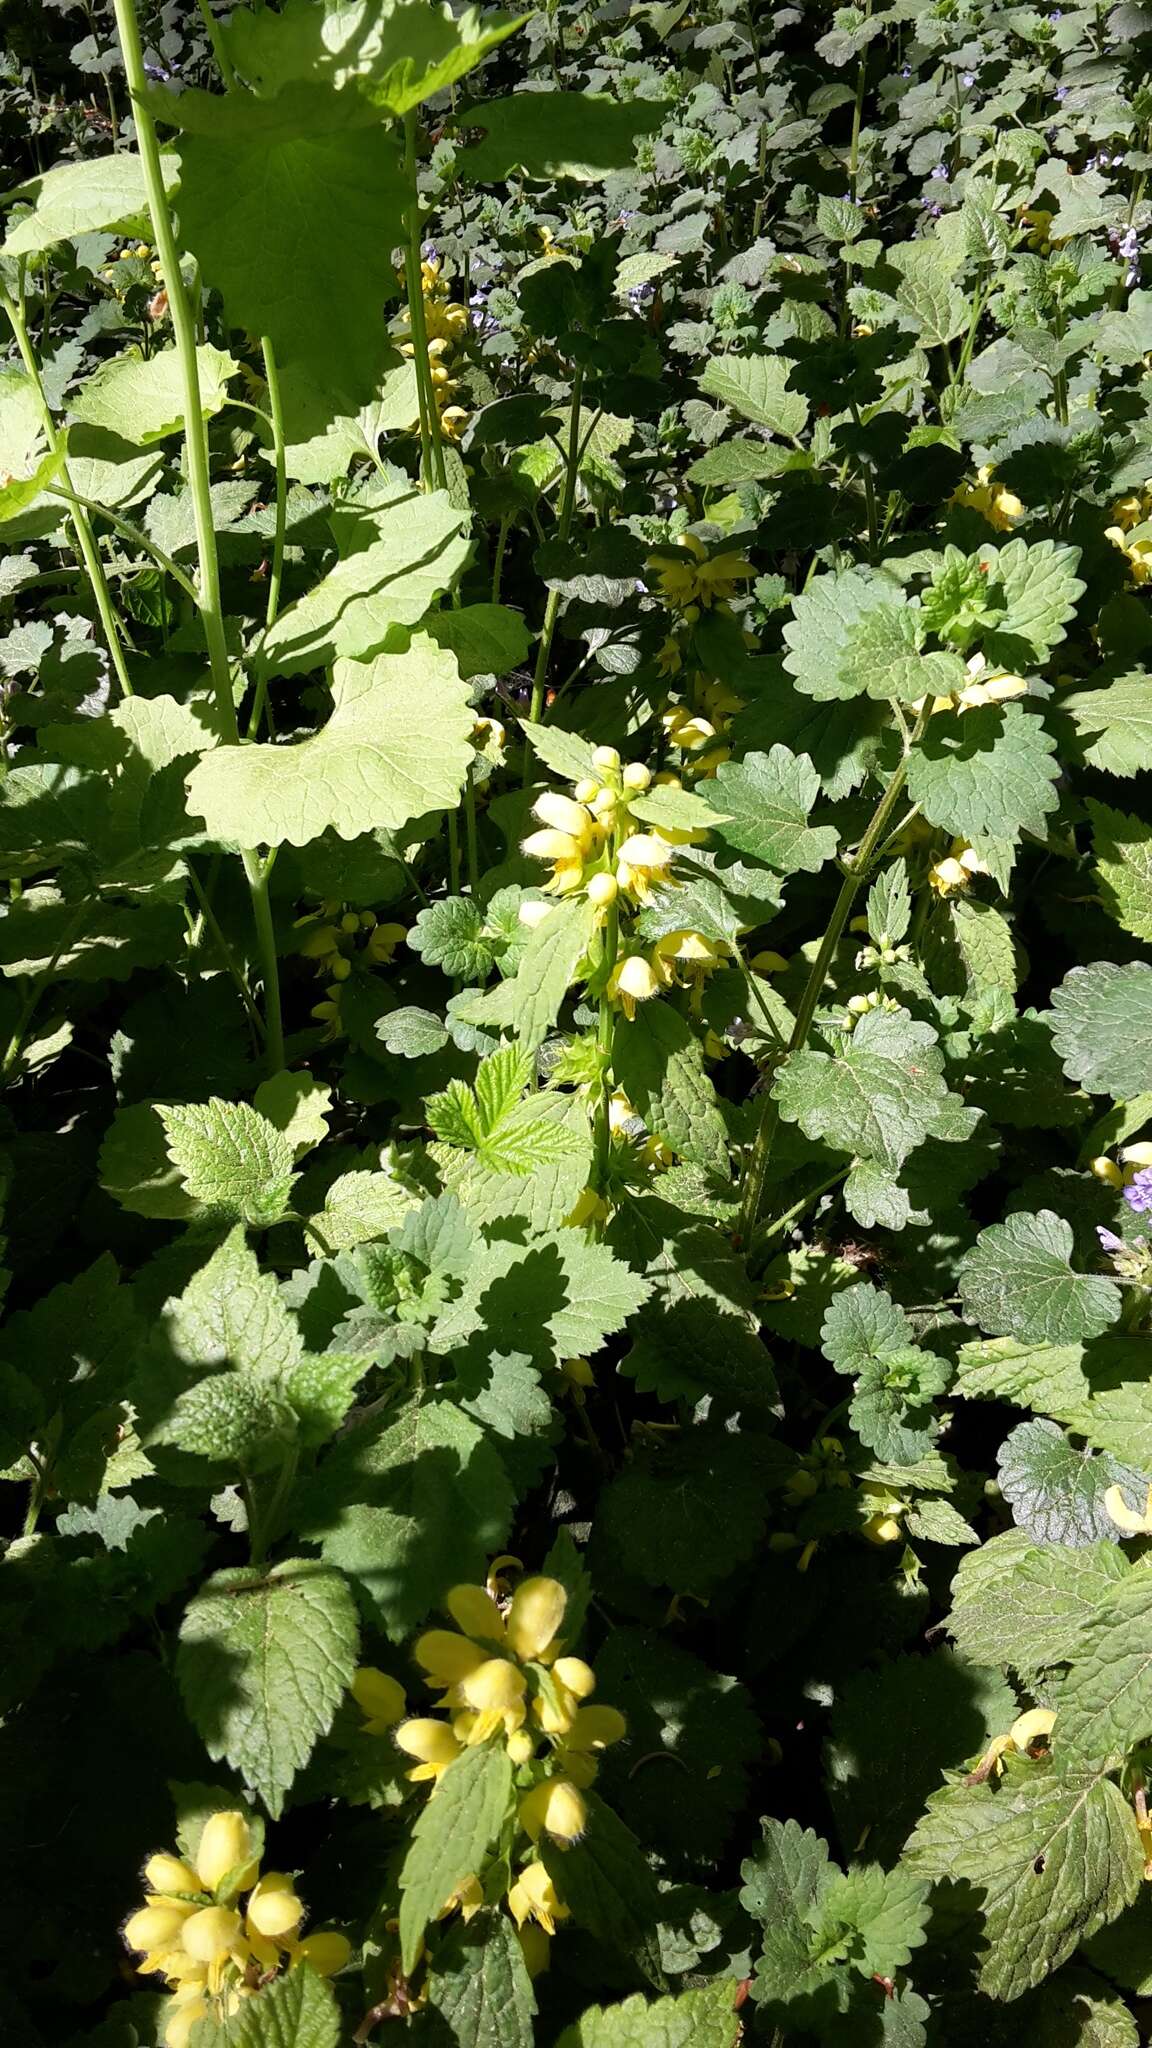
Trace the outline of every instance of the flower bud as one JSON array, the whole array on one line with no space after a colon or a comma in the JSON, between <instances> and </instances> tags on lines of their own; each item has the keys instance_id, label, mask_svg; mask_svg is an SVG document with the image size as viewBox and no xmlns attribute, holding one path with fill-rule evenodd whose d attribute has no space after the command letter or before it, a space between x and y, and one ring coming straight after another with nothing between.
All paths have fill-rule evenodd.
<instances>
[{"instance_id":1,"label":"flower bud","mask_svg":"<svg viewBox=\"0 0 1152 2048\"><path fill-rule=\"evenodd\" d=\"M620 767L620 756L618 750L611 746L601 745L593 749L592 760L593 766L601 770L614 770Z\"/></svg>"},{"instance_id":2,"label":"flower bud","mask_svg":"<svg viewBox=\"0 0 1152 2048\"><path fill-rule=\"evenodd\" d=\"M486 1588L465 1582L452 1588L446 1596L445 1605L452 1618L466 1635L503 1641L504 1622L498 1605Z\"/></svg>"},{"instance_id":3,"label":"flower bud","mask_svg":"<svg viewBox=\"0 0 1152 2048\"><path fill-rule=\"evenodd\" d=\"M183 1923L181 1939L185 1953L195 1961L210 1965L223 1959L237 1943L241 1929L240 1915L235 1910L219 1906L213 1906L195 1912Z\"/></svg>"},{"instance_id":4,"label":"flower bud","mask_svg":"<svg viewBox=\"0 0 1152 2048\"><path fill-rule=\"evenodd\" d=\"M533 805L533 814L546 826L552 827L582 843L586 840L590 833L591 819L584 806L559 792L545 791Z\"/></svg>"},{"instance_id":5,"label":"flower bud","mask_svg":"<svg viewBox=\"0 0 1152 2048\"><path fill-rule=\"evenodd\" d=\"M581 859L587 842L583 838L579 839L567 831L551 828L546 828L528 835L521 843L521 849L525 854L542 859L552 860L575 861Z\"/></svg>"},{"instance_id":6,"label":"flower bud","mask_svg":"<svg viewBox=\"0 0 1152 2048\"><path fill-rule=\"evenodd\" d=\"M464 1703L481 1713L513 1707L523 1698L526 1682L523 1672L505 1658L493 1658L483 1662L460 1683L459 1692Z\"/></svg>"},{"instance_id":7,"label":"flower bud","mask_svg":"<svg viewBox=\"0 0 1152 2048\"><path fill-rule=\"evenodd\" d=\"M585 778L576 784L574 790L574 798L577 803L591 807L601 790L601 785L596 778Z\"/></svg>"},{"instance_id":8,"label":"flower bud","mask_svg":"<svg viewBox=\"0 0 1152 2048\"><path fill-rule=\"evenodd\" d=\"M614 875L602 872L593 875L589 880L586 891L588 899L598 907L606 907L614 902L619 892L619 885Z\"/></svg>"},{"instance_id":9,"label":"flower bud","mask_svg":"<svg viewBox=\"0 0 1152 2048\"><path fill-rule=\"evenodd\" d=\"M587 1824L587 1807L582 1794L565 1778L554 1778L543 1781L520 1802L519 1813L520 1824L534 1842L543 1828L556 1840L565 1843L575 1842L584 1832Z\"/></svg>"},{"instance_id":10,"label":"flower bud","mask_svg":"<svg viewBox=\"0 0 1152 2048\"><path fill-rule=\"evenodd\" d=\"M350 1689L353 1697L370 1722L388 1728L401 1719L405 1711L406 1702L404 1689L396 1679L375 1667L361 1667L355 1672Z\"/></svg>"},{"instance_id":11,"label":"flower bud","mask_svg":"<svg viewBox=\"0 0 1152 2048\"><path fill-rule=\"evenodd\" d=\"M1120 1159L1126 1165L1134 1165L1140 1168L1152 1166L1152 1142L1142 1141L1137 1143L1123 1147L1120 1153Z\"/></svg>"},{"instance_id":12,"label":"flower bud","mask_svg":"<svg viewBox=\"0 0 1152 2048\"><path fill-rule=\"evenodd\" d=\"M1057 1717L1054 1710L1043 1708L1033 1708L1019 1716L1010 1729L1010 1738L1018 1750L1024 1751L1040 1736L1050 1736Z\"/></svg>"},{"instance_id":13,"label":"flower bud","mask_svg":"<svg viewBox=\"0 0 1152 2048\"><path fill-rule=\"evenodd\" d=\"M444 1767L455 1759L461 1748L447 1722L429 1718L415 1718L402 1723L396 1730L394 1738L399 1748L422 1763Z\"/></svg>"},{"instance_id":14,"label":"flower bud","mask_svg":"<svg viewBox=\"0 0 1152 2048\"><path fill-rule=\"evenodd\" d=\"M190 1865L175 1855L161 1852L152 1856L145 1865L144 1876L146 1887L151 1892L166 1894L198 1893L201 1889L200 1879Z\"/></svg>"},{"instance_id":15,"label":"flower bud","mask_svg":"<svg viewBox=\"0 0 1152 2048\"><path fill-rule=\"evenodd\" d=\"M185 1924L189 1916L189 1909L176 1902L155 1906L148 1906L134 1913L124 1926L123 1937L127 1946L134 1951L143 1954L167 1949L180 1944Z\"/></svg>"},{"instance_id":16,"label":"flower bud","mask_svg":"<svg viewBox=\"0 0 1152 2048\"><path fill-rule=\"evenodd\" d=\"M512 1653L524 1661L538 1659L551 1643L562 1623L567 1602L566 1589L556 1580L545 1577L533 1577L523 1581L514 1594L506 1625L507 1642Z\"/></svg>"},{"instance_id":17,"label":"flower bud","mask_svg":"<svg viewBox=\"0 0 1152 2048\"><path fill-rule=\"evenodd\" d=\"M651 769L645 763L633 762L624 767L622 778L623 786L626 791L641 792L648 788L652 779Z\"/></svg>"},{"instance_id":18,"label":"flower bud","mask_svg":"<svg viewBox=\"0 0 1152 2048\"><path fill-rule=\"evenodd\" d=\"M1090 1161L1090 1170L1094 1177L1106 1184L1115 1187L1122 1187L1124 1183L1124 1176L1119 1166L1106 1155L1099 1155Z\"/></svg>"},{"instance_id":19,"label":"flower bud","mask_svg":"<svg viewBox=\"0 0 1152 2048\"><path fill-rule=\"evenodd\" d=\"M532 1735L528 1729L519 1729L510 1734L506 1743L506 1752L513 1766L522 1766L532 1759L535 1749L535 1743Z\"/></svg>"},{"instance_id":20,"label":"flower bud","mask_svg":"<svg viewBox=\"0 0 1152 2048\"><path fill-rule=\"evenodd\" d=\"M286 1874L273 1872L265 1875L248 1899L246 1917L249 1924L259 1934L273 1941L294 1932L303 1916L303 1903L294 1891L291 1880Z\"/></svg>"},{"instance_id":21,"label":"flower bud","mask_svg":"<svg viewBox=\"0 0 1152 2048\"><path fill-rule=\"evenodd\" d=\"M563 1656L557 1659L553 1667L554 1676L567 1690L581 1700L590 1697L595 1690L596 1680L594 1670L583 1660L574 1656Z\"/></svg>"},{"instance_id":22,"label":"flower bud","mask_svg":"<svg viewBox=\"0 0 1152 2048\"><path fill-rule=\"evenodd\" d=\"M204 1826L195 1858L195 1867L202 1885L209 1891L215 1891L232 1872L255 1873L256 1861L253 1855L253 1840L248 1820L242 1812L232 1810L211 1814ZM237 1879L237 1889L244 1888L242 1880Z\"/></svg>"},{"instance_id":23,"label":"flower bud","mask_svg":"<svg viewBox=\"0 0 1152 2048\"><path fill-rule=\"evenodd\" d=\"M334 1930L321 1930L308 1936L294 1947L291 1964L306 1963L321 1977L331 1977L347 1966L352 1953L352 1945L344 1935Z\"/></svg>"}]
</instances>

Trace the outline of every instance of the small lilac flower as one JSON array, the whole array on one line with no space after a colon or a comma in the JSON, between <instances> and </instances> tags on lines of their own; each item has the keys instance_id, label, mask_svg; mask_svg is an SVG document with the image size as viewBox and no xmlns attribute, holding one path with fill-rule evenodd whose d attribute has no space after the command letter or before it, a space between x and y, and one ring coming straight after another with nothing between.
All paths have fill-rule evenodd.
<instances>
[{"instance_id":1,"label":"small lilac flower","mask_svg":"<svg viewBox=\"0 0 1152 2048\"><path fill-rule=\"evenodd\" d=\"M947 166L942 163L938 163L931 171L930 176L933 181L941 181L948 182L950 175Z\"/></svg>"},{"instance_id":2,"label":"small lilac flower","mask_svg":"<svg viewBox=\"0 0 1152 2048\"><path fill-rule=\"evenodd\" d=\"M1062 18L1062 9L1054 9L1049 13L1048 20L1052 22L1059 22Z\"/></svg>"},{"instance_id":3,"label":"small lilac flower","mask_svg":"<svg viewBox=\"0 0 1152 2048\"><path fill-rule=\"evenodd\" d=\"M1114 1232L1102 1226L1097 1226L1096 1233L1103 1250L1112 1253L1122 1252L1125 1248L1124 1240Z\"/></svg>"},{"instance_id":4,"label":"small lilac flower","mask_svg":"<svg viewBox=\"0 0 1152 2048\"><path fill-rule=\"evenodd\" d=\"M1132 1182L1124 1191L1124 1199L1129 1208L1136 1214L1152 1212L1152 1168L1143 1168L1135 1176Z\"/></svg>"},{"instance_id":5,"label":"small lilac flower","mask_svg":"<svg viewBox=\"0 0 1152 2048\"><path fill-rule=\"evenodd\" d=\"M1068 86L1060 85L1055 90L1054 96L1057 102L1061 103L1066 99L1069 90Z\"/></svg>"},{"instance_id":6,"label":"small lilac flower","mask_svg":"<svg viewBox=\"0 0 1152 2048\"><path fill-rule=\"evenodd\" d=\"M965 88L969 88L973 86L975 82L975 75L971 72L966 72L961 74L960 81L961 86Z\"/></svg>"},{"instance_id":7,"label":"small lilac flower","mask_svg":"<svg viewBox=\"0 0 1152 2048\"><path fill-rule=\"evenodd\" d=\"M939 204L932 202L928 196L923 196L920 202L921 207L930 218L939 218L943 210Z\"/></svg>"},{"instance_id":8,"label":"small lilac flower","mask_svg":"<svg viewBox=\"0 0 1152 2048\"><path fill-rule=\"evenodd\" d=\"M438 261L439 253L437 245L430 241L424 243L421 250L422 260L428 262Z\"/></svg>"},{"instance_id":9,"label":"small lilac flower","mask_svg":"<svg viewBox=\"0 0 1152 2048\"><path fill-rule=\"evenodd\" d=\"M905 64L900 71L900 77L905 80L910 78L912 74L910 65Z\"/></svg>"}]
</instances>

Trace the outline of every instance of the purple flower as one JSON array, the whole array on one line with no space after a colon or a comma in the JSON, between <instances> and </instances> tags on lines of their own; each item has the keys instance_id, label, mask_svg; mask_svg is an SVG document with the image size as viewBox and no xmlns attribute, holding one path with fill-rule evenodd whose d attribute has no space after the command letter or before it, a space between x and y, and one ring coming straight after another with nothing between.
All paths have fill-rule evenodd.
<instances>
[{"instance_id":1,"label":"purple flower","mask_svg":"<svg viewBox=\"0 0 1152 2048\"><path fill-rule=\"evenodd\" d=\"M1054 9L1049 13L1048 20L1052 22L1059 22L1062 18L1062 9Z\"/></svg>"},{"instance_id":2,"label":"purple flower","mask_svg":"<svg viewBox=\"0 0 1152 2048\"><path fill-rule=\"evenodd\" d=\"M921 199L920 204L930 218L939 218L943 210L939 203L934 203L926 196Z\"/></svg>"},{"instance_id":3,"label":"purple flower","mask_svg":"<svg viewBox=\"0 0 1152 2048\"><path fill-rule=\"evenodd\" d=\"M1062 85L1056 88L1054 96L1057 102L1061 103L1067 98L1069 87Z\"/></svg>"},{"instance_id":4,"label":"purple flower","mask_svg":"<svg viewBox=\"0 0 1152 2048\"><path fill-rule=\"evenodd\" d=\"M933 181L948 181L950 174L945 164L939 163L931 171L930 176Z\"/></svg>"},{"instance_id":5,"label":"purple flower","mask_svg":"<svg viewBox=\"0 0 1152 2048\"><path fill-rule=\"evenodd\" d=\"M910 65L901 66L900 77L903 79L909 79L912 75Z\"/></svg>"},{"instance_id":6,"label":"purple flower","mask_svg":"<svg viewBox=\"0 0 1152 2048\"><path fill-rule=\"evenodd\" d=\"M1096 1233L1102 1247L1105 1251L1113 1253L1122 1252L1125 1248L1124 1240L1114 1232L1102 1226L1097 1226Z\"/></svg>"},{"instance_id":7,"label":"purple flower","mask_svg":"<svg viewBox=\"0 0 1152 2048\"><path fill-rule=\"evenodd\" d=\"M1152 1167L1141 1169L1124 1192L1124 1199L1129 1208L1136 1214L1152 1212Z\"/></svg>"},{"instance_id":8,"label":"purple flower","mask_svg":"<svg viewBox=\"0 0 1152 2048\"><path fill-rule=\"evenodd\" d=\"M975 75L971 72L966 72L961 74L960 81L961 86L965 88L969 88L973 86L975 82Z\"/></svg>"},{"instance_id":9,"label":"purple flower","mask_svg":"<svg viewBox=\"0 0 1152 2048\"><path fill-rule=\"evenodd\" d=\"M432 242L425 242L422 246L421 254L423 261L430 262L438 261L439 253L437 246Z\"/></svg>"}]
</instances>

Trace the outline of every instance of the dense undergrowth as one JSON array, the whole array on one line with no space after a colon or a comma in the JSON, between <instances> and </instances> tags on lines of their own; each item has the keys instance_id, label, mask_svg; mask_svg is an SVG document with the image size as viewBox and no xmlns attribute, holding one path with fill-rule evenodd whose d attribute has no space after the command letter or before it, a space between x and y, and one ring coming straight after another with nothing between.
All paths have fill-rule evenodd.
<instances>
[{"instance_id":1,"label":"dense undergrowth","mask_svg":"<svg viewBox=\"0 0 1152 2048\"><path fill-rule=\"evenodd\" d=\"M827 10L706 0L455 16L419 0L287 0L281 7L10 5L0 111L6 178L0 431L0 962L6 1318L0 1327L3 2040L24 2048L327 2048L410 2033L433 2048L733 2048L738 2039L857 2048L1133 2048L1152 2001L1152 1661L1152 1234L1152 299L1141 246L1152 216L1152 17L1138 5L1040 9L939 0Z\"/></svg>"}]
</instances>

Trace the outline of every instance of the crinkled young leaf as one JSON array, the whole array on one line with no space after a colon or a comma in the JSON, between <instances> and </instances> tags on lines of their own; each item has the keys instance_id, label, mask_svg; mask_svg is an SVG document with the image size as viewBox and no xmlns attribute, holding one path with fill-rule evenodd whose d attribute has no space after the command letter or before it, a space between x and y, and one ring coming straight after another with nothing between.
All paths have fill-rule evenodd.
<instances>
[{"instance_id":1,"label":"crinkled young leaf","mask_svg":"<svg viewBox=\"0 0 1152 2048\"><path fill-rule=\"evenodd\" d=\"M466 1924L456 1920L446 1941L437 1950L428 1977L428 2004L448 2025L455 2048L533 2048L536 2001L516 1932L506 1913L483 1911Z\"/></svg>"},{"instance_id":2,"label":"crinkled young leaf","mask_svg":"<svg viewBox=\"0 0 1152 2048\"><path fill-rule=\"evenodd\" d=\"M778 744L767 754L751 754L739 763L723 762L714 777L701 785L707 800L720 814L714 821L718 839L766 863L780 873L815 872L835 854L838 836L834 826L812 827L806 822L820 791L820 780L809 758Z\"/></svg>"},{"instance_id":3,"label":"crinkled young leaf","mask_svg":"<svg viewBox=\"0 0 1152 2048\"><path fill-rule=\"evenodd\" d=\"M512 1770L502 1746L489 1744L465 1749L438 1780L435 1799L429 1799L418 1815L400 1875L401 1898L399 1927L404 1967L411 1971L420 1952L426 1928L465 1879L483 1867L487 1851L504 1825L512 1797Z\"/></svg>"},{"instance_id":4,"label":"crinkled young leaf","mask_svg":"<svg viewBox=\"0 0 1152 2048\"><path fill-rule=\"evenodd\" d=\"M934 1795L905 1852L910 1868L930 1879L967 1880L983 1890L983 1933L988 1946L980 1970L979 1985L989 1996L1012 2000L1042 1981L1086 1938L1117 1915L1136 1896L1142 1879L1144 1856L1131 1808L1111 1779L1094 1771L1054 1761L1011 1765L1006 1784L950 1784Z\"/></svg>"},{"instance_id":5,"label":"crinkled young leaf","mask_svg":"<svg viewBox=\"0 0 1152 2048\"><path fill-rule=\"evenodd\" d=\"M1120 1533L1105 1504L1105 1494L1116 1485L1134 1513L1144 1510L1152 1477L1110 1455L1075 1447L1057 1423L1041 1418L1018 1423L1002 1444L998 1462L999 1484L1017 1523L1038 1541L1079 1546L1106 1539L1119 1543Z\"/></svg>"},{"instance_id":6,"label":"crinkled young leaf","mask_svg":"<svg viewBox=\"0 0 1152 2048\"><path fill-rule=\"evenodd\" d=\"M839 1151L853 1153L896 1172L910 1152L930 1134L943 1113L948 1091L932 1027L912 1023L904 1012L902 1026L893 1014L874 1010L863 1017L841 1055L805 1049L789 1057L774 1087L784 1121L798 1123L808 1137L825 1141Z\"/></svg>"},{"instance_id":7,"label":"crinkled young leaf","mask_svg":"<svg viewBox=\"0 0 1152 2048\"><path fill-rule=\"evenodd\" d=\"M803 431L808 419L808 404L803 395L786 387L791 365L781 356L720 356L711 359L698 380L700 389L747 419L785 439L795 440Z\"/></svg>"},{"instance_id":8,"label":"crinkled young leaf","mask_svg":"<svg viewBox=\"0 0 1152 2048\"><path fill-rule=\"evenodd\" d=\"M231 1475L240 1470L256 1473L279 1466L297 1435L295 1412L274 1380L238 1372L210 1373L183 1392L150 1441L172 1445L188 1455L228 1466Z\"/></svg>"},{"instance_id":9,"label":"crinkled young leaf","mask_svg":"<svg viewBox=\"0 0 1152 2048\"><path fill-rule=\"evenodd\" d=\"M652 1134L666 1143L679 1157L726 1178L729 1171L726 1130L711 1080L705 1068L702 1045L686 1019L668 1003L652 1002L638 1009L634 1021L623 1021L616 1029L613 1060L615 1079Z\"/></svg>"},{"instance_id":10,"label":"crinkled young leaf","mask_svg":"<svg viewBox=\"0 0 1152 2048\"><path fill-rule=\"evenodd\" d=\"M513 1031L520 1046L531 1050L540 1045L556 1021L573 976L588 947L595 925L595 906L585 898L569 898L560 902L532 931L520 955L515 975L486 993L471 997L459 1010L465 1021L492 1029Z\"/></svg>"},{"instance_id":11,"label":"crinkled young leaf","mask_svg":"<svg viewBox=\"0 0 1152 2048\"><path fill-rule=\"evenodd\" d=\"M909 758L907 791L932 824L970 841L988 837L1016 841L1023 830L1043 837L1047 813L1057 806L1055 743L1039 719L1014 703L971 709L955 719L948 714L930 721L922 739Z\"/></svg>"},{"instance_id":12,"label":"crinkled young leaf","mask_svg":"<svg viewBox=\"0 0 1152 2048\"><path fill-rule=\"evenodd\" d=\"M1013 1336L1027 1343L1068 1343L1097 1336L1117 1319L1121 1298L1115 1283L1101 1277L1076 1273L1069 1264L1075 1238L1071 1225L1051 1210L1018 1214L981 1232L958 1266L959 1289L967 1316L991 1335Z\"/></svg>"},{"instance_id":13,"label":"crinkled young leaf","mask_svg":"<svg viewBox=\"0 0 1152 2048\"><path fill-rule=\"evenodd\" d=\"M265 1227L280 1220L286 1208L295 1178L293 1147L283 1132L249 1105L212 1098L206 1104L159 1104L157 1110L165 1129L169 1157L182 1174L188 1195L230 1218Z\"/></svg>"},{"instance_id":14,"label":"crinkled young leaf","mask_svg":"<svg viewBox=\"0 0 1152 2048\"><path fill-rule=\"evenodd\" d=\"M210 837L238 844L305 845L330 828L345 840L380 826L396 829L426 811L451 807L457 802L472 753L468 738L474 718L454 660L422 635L401 655L380 654L372 662L337 661L332 681L333 715L317 734L295 745L222 746L203 758L187 779L189 809L204 818ZM420 721L411 717L414 694L420 702Z\"/></svg>"},{"instance_id":15,"label":"crinkled young leaf","mask_svg":"<svg viewBox=\"0 0 1152 2048\"><path fill-rule=\"evenodd\" d=\"M1152 967L1141 960L1122 965L1103 960L1089 966L1072 968L1053 995L1050 1019L1054 1044L1068 1078L1091 1092L1109 1094L1121 1102L1152 1090Z\"/></svg>"},{"instance_id":16,"label":"crinkled young leaf","mask_svg":"<svg viewBox=\"0 0 1152 2048\"><path fill-rule=\"evenodd\" d=\"M329 1725L356 1669L359 1634L353 1597L340 1573L314 1560L292 1560L267 1569L243 1568L216 1573L197 1594L183 1617L176 1673L190 1715L213 1759L226 1759L260 1795L274 1819L279 1816L287 1790Z\"/></svg>"},{"instance_id":17,"label":"crinkled young leaf","mask_svg":"<svg viewBox=\"0 0 1152 2048\"><path fill-rule=\"evenodd\" d=\"M421 909L407 939L408 948L420 954L429 965L438 966L452 979L475 984L488 978L500 950L485 932L483 912L471 898L448 896Z\"/></svg>"},{"instance_id":18,"label":"crinkled young leaf","mask_svg":"<svg viewBox=\"0 0 1152 2048\"><path fill-rule=\"evenodd\" d=\"M131 354L114 358L93 374L70 401L74 419L108 431L133 446L144 446L184 430L184 388L180 354L176 348L166 348L146 360ZM202 416L212 418L228 403L228 384L241 365L230 355L205 342L195 350Z\"/></svg>"}]
</instances>

